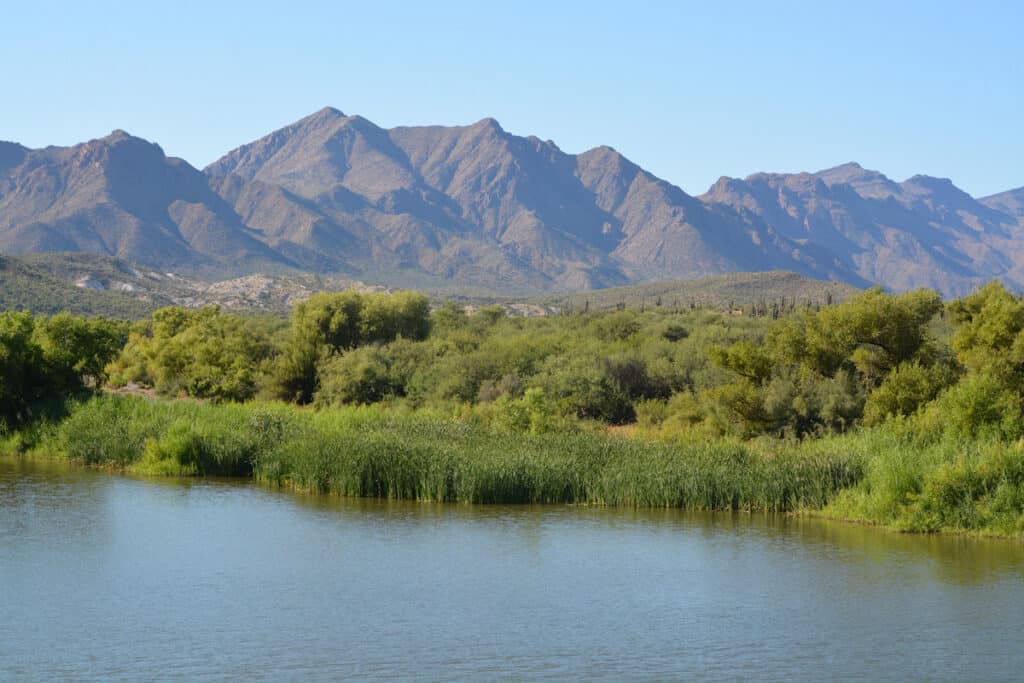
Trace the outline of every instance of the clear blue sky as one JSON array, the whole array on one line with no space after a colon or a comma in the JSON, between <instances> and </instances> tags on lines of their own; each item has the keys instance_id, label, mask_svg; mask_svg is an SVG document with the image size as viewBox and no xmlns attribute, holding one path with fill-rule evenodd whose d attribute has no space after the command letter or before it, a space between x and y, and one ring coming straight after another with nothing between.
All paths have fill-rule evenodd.
<instances>
[{"instance_id":1,"label":"clear blue sky","mask_svg":"<svg viewBox=\"0 0 1024 683\"><path fill-rule=\"evenodd\" d=\"M382 125L464 124L492 115L510 132L553 140L570 153L607 143L655 173L693 193L701 193L721 175L743 176L761 170L817 170L854 159L900 180L918 172L950 178L974 195L1024 186L1024 2L997 2L585 2L388 2L215 2L66 2L9 2L0 25L0 61L3 65L0 137L32 146L75 143L120 128L160 143L165 151L201 167L231 149L329 104Z\"/></svg>"}]
</instances>

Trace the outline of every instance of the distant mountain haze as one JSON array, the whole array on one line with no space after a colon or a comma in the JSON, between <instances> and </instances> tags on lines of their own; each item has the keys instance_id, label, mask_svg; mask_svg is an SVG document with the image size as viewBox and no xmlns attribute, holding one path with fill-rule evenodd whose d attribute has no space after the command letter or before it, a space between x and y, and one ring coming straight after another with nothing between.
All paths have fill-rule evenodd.
<instances>
[{"instance_id":1,"label":"distant mountain haze","mask_svg":"<svg viewBox=\"0 0 1024 683\"><path fill-rule=\"evenodd\" d=\"M947 180L918 176L899 183L852 163L811 174L755 174L744 179L722 178L704 195L694 198L605 146L572 156L550 141L510 135L492 118L467 126L379 127L363 118L327 108L228 153L202 171L164 154L160 147L120 131L76 146L33 150L0 141L0 251L13 254L58 251L106 254L157 267L226 277L256 272L299 271L350 276L402 285L421 283L509 294L573 291L667 279L688 279L729 272L781 270L863 286L878 282L897 291L926 285L956 296L996 276L1017 287L1024 283L1024 188L976 201Z\"/></svg>"}]
</instances>

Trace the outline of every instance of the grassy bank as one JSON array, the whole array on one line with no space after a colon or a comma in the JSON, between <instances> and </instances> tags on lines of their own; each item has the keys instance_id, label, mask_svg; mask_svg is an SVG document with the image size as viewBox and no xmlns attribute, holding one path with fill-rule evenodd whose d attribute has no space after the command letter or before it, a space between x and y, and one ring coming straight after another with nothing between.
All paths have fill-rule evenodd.
<instances>
[{"instance_id":1,"label":"grassy bank","mask_svg":"<svg viewBox=\"0 0 1024 683\"><path fill-rule=\"evenodd\" d=\"M822 512L831 518L874 523L905 531L973 533L1018 537L1024 535L1024 454L1021 443L993 436L965 438L942 433L923 434L912 419L836 438L831 441L846 444L863 467L863 477L854 485L839 492Z\"/></svg>"},{"instance_id":2,"label":"grassy bank","mask_svg":"<svg viewBox=\"0 0 1024 683\"><path fill-rule=\"evenodd\" d=\"M374 407L303 410L276 403L224 404L152 400L126 396L105 396L68 404L60 418L41 421L0 441L0 450L33 452L89 465L151 475L211 475L248 477L271 486L335 495L473 503L558 503L815 513L838 519L871 523L907 531L945 531L1020 536L1024 531L1024 457L1020 444L996 437L955 438L940 430L927 434L915 420L898 420L879 427L806 441L707 439L661 443L581 431L529 434L501 430L482 424Z\"/></svg>"},{"instance_id":3,"label":"grassy bank","mask_svg":"<svg viewBox=\"0 0 1024 683\"><path fill-rule=\"evenodd\" d=\"M191 402L167 402L120 396L104 396L70 406L66 417L19 441L20 447L86 464L148 474L248 476L271 485L329 494L475 503L536 502L675 507L695 509L788 511L821 508L836 492L860 479L860 464L840 450L762 449L727 440L662 445L583 431L534 435L499 431L479 424L391 412L382 408L351 408L308 411L277 404L214 405Z\"/></svg>"}]
</instances>

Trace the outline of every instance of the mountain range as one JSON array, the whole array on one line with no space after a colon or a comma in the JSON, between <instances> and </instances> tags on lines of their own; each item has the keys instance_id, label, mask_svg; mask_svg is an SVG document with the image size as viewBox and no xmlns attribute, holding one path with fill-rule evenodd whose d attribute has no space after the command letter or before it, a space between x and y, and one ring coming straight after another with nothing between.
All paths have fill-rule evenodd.
<instances>
[{"instance_id":1,"label":"mountain range","mask_svg":"<svg viewBox=\"0 0 1024 683\"><path fill-rule=\"evenodd\" d=\"M164 153L159 146L121 131L74 146L35 149L0 141L0 253L82 252L114 256L160 269L224 278L259 272L311 272L399 285L513 294L582 290L667 279L690 279L720 273L782 269L864 287L876 282L897 291L924 286L957 296L996 276L1014 287L1024 286L1024 188L976 200L944 179L918 175L900 183L853 163L814 173L786 174L759 173L743 179L723 177L698 198L648 172L608 146L573 156L550 141L509 134L492 118L471 125L382 128L363 118L327 108L228 153L201 171Z\"/></svg>"}]
</instances>

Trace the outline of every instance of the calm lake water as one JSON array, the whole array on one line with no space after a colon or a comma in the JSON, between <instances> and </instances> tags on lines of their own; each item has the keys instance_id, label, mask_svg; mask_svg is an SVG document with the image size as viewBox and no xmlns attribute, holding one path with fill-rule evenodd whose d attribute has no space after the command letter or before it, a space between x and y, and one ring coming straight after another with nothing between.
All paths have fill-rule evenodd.
<instances>
[{"instance_id":1,"label":"calm lake water","mask_svg":"<svg viewBox=\"0 0 1024 683\"><path fill-rule=\"evenodd\" d=\"M352 678L463 680L499 679L716 680L1021 680L1024 675L1024 547L1016 542L897 535L863 527L777 517L563 507L456 506L305 497L224 481L140 480L47 463L0 459L0 678L13 680L164 679L213 680L333 680Z\"/></svg>"}]
</instances>

